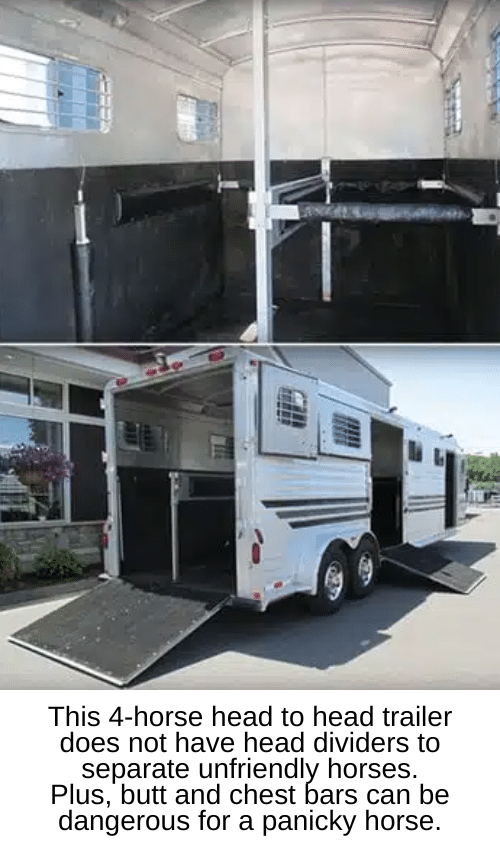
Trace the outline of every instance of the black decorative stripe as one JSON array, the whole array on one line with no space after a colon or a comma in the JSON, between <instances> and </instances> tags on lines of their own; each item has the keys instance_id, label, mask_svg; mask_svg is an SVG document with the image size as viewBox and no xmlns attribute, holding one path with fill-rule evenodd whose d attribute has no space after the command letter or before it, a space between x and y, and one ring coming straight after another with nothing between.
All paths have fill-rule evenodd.
<instances>
[{"instance_id":1,"label":"black decorative stripe","mask_svg":"<svg viewBox=\"0 0 500 850\"><path fill-rule=\"evenodd\" d=\"M318 505L335 505L333 504L343 505L364 503L367 501L359 498L325 498L321 499L303 499L271 501L261 501L265 508L271 508L304 507Z\"/></svg>"},{"instance_id":2,"label":"black decorative stripe","mask_svg":"<svg viewBox=\"0 0 500 850\"><path fill-rule=\"evenodd\" d=\"M291 522L289 524L292 529L296 529L324 525L334 524L346 521L351 521L363 519L371 517L369 513L362 513L353 515L337 516L321 519Z\"/></svg>"},{"instance_id":3,"label":"black decorative stripe","mask_svg":"<svg viewBox=\"0 0 500 850\"><path fill-rule=\"evenodd\" d=\"M348 506L344 505L337 508L312 509L306 510L282 511L278 511L277 515L279 519L291 519L338 514L343 514ZM352 510L368 508L369 502L364 501L352 506Z\"/></svg>"}]
</instances>

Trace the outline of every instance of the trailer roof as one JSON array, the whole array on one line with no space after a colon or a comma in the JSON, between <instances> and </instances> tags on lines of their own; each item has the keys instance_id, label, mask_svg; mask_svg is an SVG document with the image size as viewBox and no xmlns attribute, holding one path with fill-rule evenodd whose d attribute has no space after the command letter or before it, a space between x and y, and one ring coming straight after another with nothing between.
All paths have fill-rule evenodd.
<instances>
[{"instance_id":1,"label":"trailer roof","mask_svg":"<svg viewBox=\"0 0 500 850\"><path fill-rule=\"evenodd\" d=\"M478 4L475 0L269 0L270 52L276 54L315 47L339 46L353 44L405 48L411 65L411 49L426 51L443 60L447 55L469 15ZM159 46L157 37L163 34L166 44L171 33L186 38L192 44L227 67L251 59L252 51L252 0L129 0L93 2L86 0L68 0L65 4L146 38L149 26L151 38Z\"/></svg>"}]
</instances>

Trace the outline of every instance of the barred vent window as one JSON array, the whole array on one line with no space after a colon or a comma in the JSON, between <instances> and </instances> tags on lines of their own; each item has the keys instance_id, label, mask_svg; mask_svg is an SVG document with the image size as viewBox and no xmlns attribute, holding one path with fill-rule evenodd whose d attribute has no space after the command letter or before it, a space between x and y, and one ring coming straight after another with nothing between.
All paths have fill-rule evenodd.
<instances>
[{"instance_id":1,"label":"barred vent window","mask_svg":"<svg viewBox=\"0 0 500 850\"><path fill-rule=\"evenodd\" d=\"M415 462L422 462L423 456L423 450L422 443L414 441L409 441L409 460Z\"/></svg>"},{"instance_id":2,"label":"barred vent window","mask_svg":"<svg viewBox=\"0 0 500 850\"><path fill-rule=\"evenodd\" d=\"M140 443L139 424L128 421L119 423L120 441L121 447L125 449L131 449L140 450Z\"/></svg>"},{"instance_id":3,"label":"barred vent window","mask_svg":"<svg viewBox=\"0 0 500 850\"><path fill-rule=\"evenodd\" d=\"M127 451L133 450L148 453L155 453L166 452L166 436L164 430L161 426L153 426L145 424L123 421L118 424L119 444L120 448Z\"/></svg>"},{"instance_id":4,"label":"barred vent window","mask_svg":"<svg viewBox=\"0 0 500 850\"><path fill-rule=\"evenodd\" d=\"M157 453L163 451L165 437L163 428L160 426L153 426L145 424L141 426L141 445L142 451L150 453Z\"/></svg>"},{"instance_id":5,"label":"barred vent window","mask_svg":"<svg viewBox=\"0 0 500 850\"><path fill-rule=\"evenodd\" d=\"M211 453L212 460L230 460L234 459L234 440L232 437L215 435L211 435L210 439Z\"/></svg>"},{"instance_id":6,"label":"barred vent window","mask_svg":"<svg viewBox=\"0 0 500 850\"><path fill-rule=\"evenodd\" d=\"M461 133L462 127L462 106L461 79L458 77L446 91L445 96L445 133L447 137Z\"/></svg>"},{"instance_id":7,"label":"barred vent window","mask_svg":"<svg viewBox=\"0 0 500 850\"><path fill-rule=\"evenodd\" d=\"M491 41L491 51L487 61L488 71L488 100L490 104L492 117L500 116L500 29L493 34Z\"/></svg>"},{"instance_id":8,"label":"barred vent window","mask_svg":"<svg viewBox=\"0 0 500 850\"><path fill-rule=\"evenodd\" d=\"M277 418L279 423L286 426L303 429L307 426L308 408L307 397L303 392L286 387L283 387L278 390L277 405Z\"/></svg>"},{"instance_id":9,"label":"barred vent window","mask_svg":"<svg viewBox=\"0 0 500 850\"><path fill-rule=\"evenodd\" d=\"M350 448L361 449L361 424L359 420L336 412L333 416L333 439L336 444L346 446Z\"/></svg>"},{"instance_id":10,"label":"barred vent window","mask_svg":"<svg viewBox=\"0 0 500 850\"><path fill-rule=\"evenodd\" d=\"M78 131L107 131L111 122L111 99L109 78L100 71L91 67L60 59L48 57L0 45L0 122L8 125L27 126Z\"/></svg>"},{"instance_id":11,"label":"barred vent window","mask_svg":"<svg viewBox=\"0 0 500 850\"><path fill-rule=\"evenodd\" d=\"M444 453L439 449L434 449L434 462L435 466L441 467L444 466Z\"/></svg>"},{"instance_id":12,"label":"barred vent window","mask_svg":"<svg viewBox=\"0 0 500 850\"><path fill-rule=\"evenodd\" d=\"M217 103L198 99L184 95L177 95L177 118L178 134L181 141L188 142L208 142L216 140L218 136L218 107Z\"/></svg>"}]
</instances>

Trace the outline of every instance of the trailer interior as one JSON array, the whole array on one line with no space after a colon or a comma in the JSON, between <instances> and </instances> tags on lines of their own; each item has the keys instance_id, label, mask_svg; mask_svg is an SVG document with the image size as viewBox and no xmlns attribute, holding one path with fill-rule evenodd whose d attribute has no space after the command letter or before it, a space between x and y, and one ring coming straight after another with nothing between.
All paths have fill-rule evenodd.
<instances>
[{"instance_id":1,"label":"trailer interior","mask_svg":"<svg viewBox=\"0 0 500 850\"><path fill-rule=\"evenodd\" d=\"M498 121L500 114L500 6L487 0L239 0L229 3L218 0L65 0L2 0L0 114L0 194L2 198L0 336L4 341L238 341L255 321L260 341L495 341L500 338ZM40 98L40 64L51 72L72 73L72 83L61 76L57 97ZM82 117L74 108L84 71L93 87ZM23 312L18 311L18 292L25 293ZM16 79L26 79L27 89L16 90Z\"/></svg>"},{"instance_id":2,"label":"trailer interior","mask_svg":"<svg viewBox=\"0 0 500 850\"><path fill-rule=\"evenodd\" d=\"M121 574L137 584L152 582L218 590L232 593L236 591L235 550L235 498L232 369L220 368L216 371L181 377L147 387L120 392L116 398L117 442L117 459L121 513Z\"/></svg>"},{"instance_id":3,"label":"trailer interior","mask_svg":"<svg viewBox=\"0 0 500 850\"><path fill-rule=\"evenodd\" d=\"M373 501L371 527L382 549L389 546L396 546L402 542L403 526L403 490L403 430L376 419L372 419L371 431L372 447L372 464L371 468Z\"/></svg>"}]
</instances>

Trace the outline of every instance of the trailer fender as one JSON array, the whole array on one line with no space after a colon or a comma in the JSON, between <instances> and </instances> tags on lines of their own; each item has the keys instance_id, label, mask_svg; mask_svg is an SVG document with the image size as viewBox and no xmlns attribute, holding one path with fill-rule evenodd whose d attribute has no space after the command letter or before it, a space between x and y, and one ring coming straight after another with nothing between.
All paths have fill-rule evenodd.
<instances>
[{"instance_id":1,"label":"trailer fender","mask_svg":"<svg viewBox=\"0 0 500 850\"><path fill-rule=\"evenodd\" d=\"M349 539L349 541L339 537L325 538L318 540L312 552L310 546L305 546L301 553L298 564L298 583L301 587L301 592L311 595L315 595L317 591L318 576L322 561L325 554L329 547L335 544L339 546L350 562L353 554L362 538L367 535L363 534Z\"/></svg>"},{"instance_id":2,"label":"trailer fender","mask_svg":"<svg viewBox=\"0 0 500 850\"><path fill-rule=\"evenodd\" d=\"M380 550L377 538L371 533L366 533L362 535L357 546L351 553L349 561L349 585L348 594L352 597L358 599L363 598L369 595L373 592L378 576L381 561Z\"/></svg>"}]
</instances>

